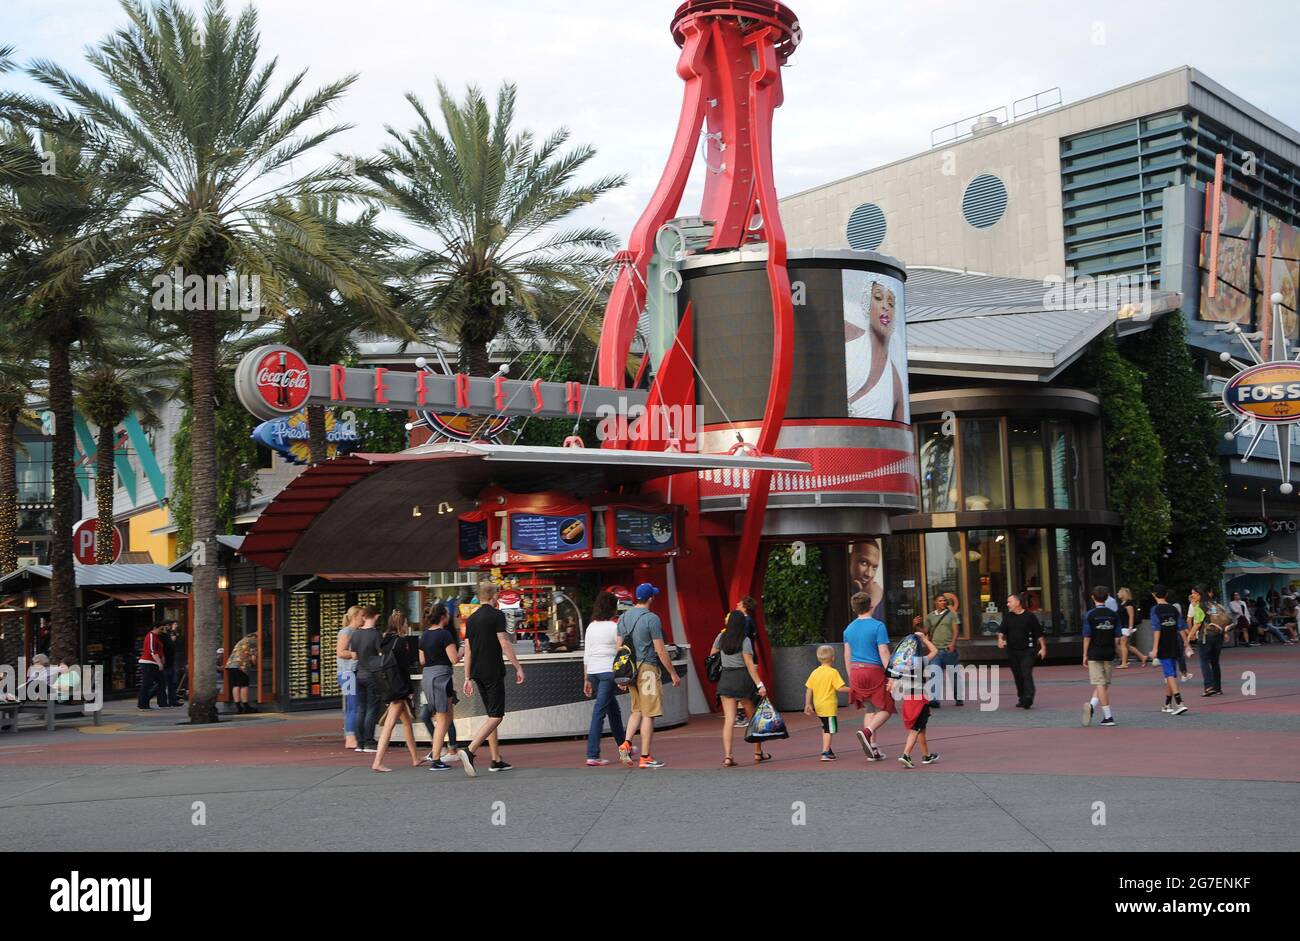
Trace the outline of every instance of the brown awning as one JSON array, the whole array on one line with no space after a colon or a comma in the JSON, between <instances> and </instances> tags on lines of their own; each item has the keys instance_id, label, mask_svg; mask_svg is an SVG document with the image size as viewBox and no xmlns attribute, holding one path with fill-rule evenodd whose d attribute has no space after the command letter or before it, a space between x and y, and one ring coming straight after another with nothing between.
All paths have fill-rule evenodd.
<instances>
[{"instance_id":1,"label":"brown awning","mask_svg":"<svg viewBox=\"0 0 1300 941\"><path fill-rule=\"evenodd\" d=\"M97 588L98 593L116 601L124 603L147 602L182 602L188 600L189 595L172 589L157 588L153 589L111 591Z\"/></svg>"},{"instance_id":2,"label":"brown awning","mask_svg":"<svg viewBox=\"0 0 1300 941\"><path fill-rule=\"evenodd\" d=\"M405 581L422 579L427 576L426 572L347 572L343 573L319 573L318 577L327 581Z\"/></svg>"}]
</instances>

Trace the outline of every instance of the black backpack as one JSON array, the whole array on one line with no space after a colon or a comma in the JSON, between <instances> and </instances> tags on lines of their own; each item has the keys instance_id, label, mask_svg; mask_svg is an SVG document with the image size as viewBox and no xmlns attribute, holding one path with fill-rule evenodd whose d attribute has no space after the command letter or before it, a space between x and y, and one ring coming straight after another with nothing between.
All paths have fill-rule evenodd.
<instances>
[{"instance_id":1,"label":"black backpack","mask_svg":"<svg viewBox=\"0 0 1300 941\"><path fill-rule=\"evenodd\" d=\"M381 688L386 698L393 699L401 698L409 693L410 681L398 652L404 639L396 635L391 635L382 642L377 677Z\"/></svg>"}]
</instances>

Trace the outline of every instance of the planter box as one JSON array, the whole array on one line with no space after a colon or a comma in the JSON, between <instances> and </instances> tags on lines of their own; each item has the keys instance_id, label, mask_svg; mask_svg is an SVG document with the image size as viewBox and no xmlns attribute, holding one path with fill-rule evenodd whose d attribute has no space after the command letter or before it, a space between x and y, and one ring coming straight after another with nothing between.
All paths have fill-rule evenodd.
<instances>
[{"instance_id":1,"label":"planter box","mask_svg":"<svg viewBox=\"0 0 1300 941\"><path fill-rule=\"evenodd\" d=\"M809 675L819 664L815 653L821 643L791 647L772 647L772 699L779 711L786 712L798 712L803 710L805 698L805 684ZM843 664L839 663L842 645L838 645L835 665L847 681L847 672Z\"/></svg>"}]
</instances>

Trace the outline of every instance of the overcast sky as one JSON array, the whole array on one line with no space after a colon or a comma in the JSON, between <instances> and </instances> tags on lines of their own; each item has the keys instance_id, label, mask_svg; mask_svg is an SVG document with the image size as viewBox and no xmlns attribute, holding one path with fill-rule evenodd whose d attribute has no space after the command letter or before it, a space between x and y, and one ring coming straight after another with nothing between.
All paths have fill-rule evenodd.
<instances>
[{"instance_id":1,"label":"overcast sky","mask_svg":"<svg viewBox=\"0 0 1300 941\"><path fill-rule=\"evenodd\" d=\"M778 191L783 196L927 149L932 129L1059 85L1066 103L1182 65L1191 65L1293 128L1300 125L1293 2L1261 0L1229 6L1211 0L1058 2L801 0L793 4L805 38L785 72L785 103L777 115L774 146ZM582 221L605 226L624 238L659 178L674 129L683 86L675 73L677 50L667 29L678 0L263 0L259 4L264 54L279 56L283 75L308 67L308 88L356 71L361 77L336 116L356 126L338 141L338 149L365 153L380 141L385 123L407 128L413 116L401 95L409 90L432 100L436 77L458 90L471 81L491 91L504 80L518 83L520 123L541 133L567 125L574 140L598 147L590 176L625 172L630 184L584 213ZM0 41L16 46L19 61L48 57L90 78L83 50L125 20L115 0L1 0ZM697 180L693 179L682 212L698 207Z\"/></svg>"}]
</instances>

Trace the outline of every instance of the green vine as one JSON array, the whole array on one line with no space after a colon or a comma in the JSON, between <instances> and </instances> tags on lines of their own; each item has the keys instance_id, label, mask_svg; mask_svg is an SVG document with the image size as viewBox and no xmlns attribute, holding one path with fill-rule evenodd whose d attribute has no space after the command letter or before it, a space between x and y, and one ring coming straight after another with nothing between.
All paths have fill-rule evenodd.
<instances>
[{"instance_id":1,"label":"green vine","mask_svg":"<svg viewBox=\"0 0 1300 941\"><path fill-rule=\"evenodd\" d=\"M815 546L805 546L802 564L796 564L792 545L780 545L772 548L769 554L762 596L765 625L773 646L797 646L822 642L824 638L829 583L821 550Z\"/></svg>"},{"instance_id":2,"label":"green vine","mask_svg":"<svg viewBox=\"0 0 1300 941\"><path fill-rule=\"evenodd\" d=\"M250 436L255 423L234 394L233 371L222 370L217 373L216 450L218 457L218 508L217 533L232 533L235 517L241 508L246 507L258 490L257 470L258 464L257 446ZM192 514L191 485L192 458L191 439L192 411L187 405L174 438L173 463L174 487L170 505L173 518L178 527L177 544L185 552L192 540Z\"/></svg>"},{"instance_id":3,"label":"green vine","mask_svg":"<svg viewBox=\"0 0 1300 941\"><path fill-rule=\"evenodd\" d=\"M355 414L357 431L360 441L359 451L366 453L394 453L404 450L407 446L406 416L404 412L386 410L357 408L353 410Z\"/></svg>"}]
</instances>

